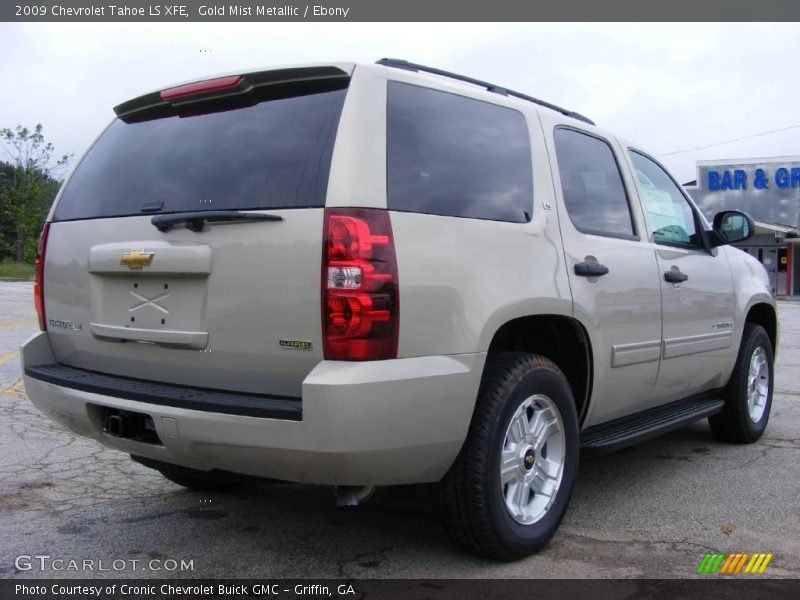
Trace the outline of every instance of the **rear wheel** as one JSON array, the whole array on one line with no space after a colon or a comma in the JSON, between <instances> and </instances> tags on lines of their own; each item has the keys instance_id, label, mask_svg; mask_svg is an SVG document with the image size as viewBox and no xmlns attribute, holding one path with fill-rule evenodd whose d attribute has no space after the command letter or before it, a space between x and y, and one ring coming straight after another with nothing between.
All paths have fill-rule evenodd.
<instances>
[{"instance_id":1,"label":"rear wheel","mask_svg":"<svg viewBox=\"0 0 800 600\"><path fill-rule=\"evenodd\" d=\"M489 357L467 439L456 461L438 486L437 501L446 529L453 540L468 550L502 560L514 560L531 554L542 548L554 534L564 515L577 471L578 459L578 427L574 398L565 377L553 362L541 356L521 353L499 353Z\"/></svg>"},{"instance_id":2,"label":"rear wheel","mask_svg":"<svg viewBox=\"0 0 800 600\"><path fill-rule=\"evenodd\" d=\"M708 419L713 433L719 440L735 443L751 443L759 439L765 430L771 410L773 386L773 348L769 337L763 327L746 322L735 367L724 393L725 405L721 412Z\"/></svg>"}]
</instances>

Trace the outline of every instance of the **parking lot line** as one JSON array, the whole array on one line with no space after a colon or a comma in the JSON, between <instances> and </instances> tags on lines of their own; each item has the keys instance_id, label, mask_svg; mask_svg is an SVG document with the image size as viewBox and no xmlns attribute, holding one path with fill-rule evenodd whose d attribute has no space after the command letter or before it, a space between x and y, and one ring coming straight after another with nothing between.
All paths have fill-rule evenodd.
<instances>
[{"instance_id":1,"label":"parking lot line","mask_svg":"<svg viewBox=\"0 0 800 600\"><path fill-rule=\"evenodd\" d=\"M0 365L1 365L11 360L17 356L19 352L18 348L10 351L0 355Z\"/></svg>"},{"instance_id":2,"label":"parking lot line","mask_svg":"<svg viewBox=\"0 0 800 600\"><path fill-rule=\"evenodd\" d=\"M15 320L0 321L0 328L21 328L29 326L34 324L38 321L35 319L19 319Z\"/></svg>"},{"instance_id":3,"label":"parking lot line","mask_svg":"<svg viewBox=\"0 0 800 600\"><path fill-rule=\"evenodd\" d=\"M23 388L24 382L22 378L21 378L12 385L6 389L0 390L0 394L7 394L25 397Z\"/></svg>"}]
</instances>

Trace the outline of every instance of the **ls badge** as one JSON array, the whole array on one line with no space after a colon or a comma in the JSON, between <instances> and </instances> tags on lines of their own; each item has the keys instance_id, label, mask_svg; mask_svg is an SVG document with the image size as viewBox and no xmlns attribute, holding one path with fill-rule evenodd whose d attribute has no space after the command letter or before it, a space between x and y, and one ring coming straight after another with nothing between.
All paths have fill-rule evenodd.
<instances>
[{"instance_id":1,"label":"ls badge","mask_svg":"<svg viewBox=\"0 0 800 600\"><path fill-rule=\"evenodd\" d=\"M141 270L142 268L150 265L155 253L151 252L146 252L143 250L133 250L123 254L120 261L120 265L126 266L132 270Z\"/></svg>"}]
</instances>

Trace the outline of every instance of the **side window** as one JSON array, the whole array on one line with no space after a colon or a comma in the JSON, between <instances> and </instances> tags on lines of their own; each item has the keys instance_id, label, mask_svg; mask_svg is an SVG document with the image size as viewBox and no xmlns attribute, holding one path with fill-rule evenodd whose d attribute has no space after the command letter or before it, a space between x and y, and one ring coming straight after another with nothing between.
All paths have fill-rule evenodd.
<instances>
[{"instance_id":1,"label":"side window","mask_svg":"<svg viewBox=\"0 0 800 600\"><path fill-rule=\"evenodd\" d=\"M388 84L387 128L387 206L391 210L526 223L531 218L533 202L532 167L529 134L524 116L518 111L489 103L391 80Z\"/></svg>"},{"instance_id":2,"label":"side window","mask_svg":"<svg viewBox=\"0 0 800 600\"><path fill-rule=\"evenodd\" d=\"M631 149L630 154L636 173L641 191L645 217L653 234L653 242L658 243L696 247L701 246L701 240L697 230L694 212L685 197L666 171L651 159Z\"/></svg>"},{"instance_id":3,"label":"side window","mask_svg":"<svg viewBox=\"0 0 800 600\"><path fill-rule=\"evenodd\" d=\"M618 237L631 237L635 235L630 208L618 165L608 143L596 137L570 129L559 128L554 131L556 154L565 205L570 218L580 232Z\"/></svg>"}]
</instances>

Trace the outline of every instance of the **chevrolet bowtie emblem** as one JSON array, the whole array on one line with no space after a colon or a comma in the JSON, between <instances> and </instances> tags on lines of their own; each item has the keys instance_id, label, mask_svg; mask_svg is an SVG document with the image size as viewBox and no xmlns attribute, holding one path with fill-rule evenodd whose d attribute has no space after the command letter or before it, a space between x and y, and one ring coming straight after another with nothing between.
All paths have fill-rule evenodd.
<instances>
[{"instance_id":1,"label":"chevrolet bowtie emblem","mask_svg":"<svg viewBox=\"0 0 800 600\"><path fill-rule=\"evenodd\" d=\"M142 250L133 250L123 254L120 261L120 265L126 266L132 270L139 270L151 264L154 253L150 252L149 253Z\"/></svg>"}]
</instances>

